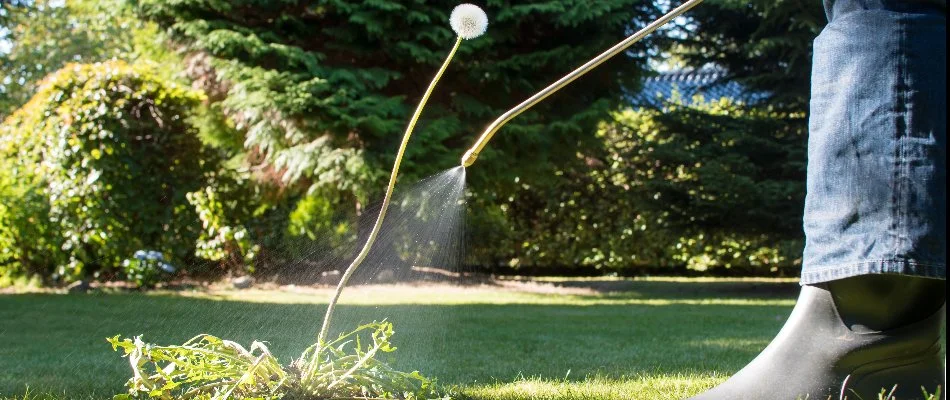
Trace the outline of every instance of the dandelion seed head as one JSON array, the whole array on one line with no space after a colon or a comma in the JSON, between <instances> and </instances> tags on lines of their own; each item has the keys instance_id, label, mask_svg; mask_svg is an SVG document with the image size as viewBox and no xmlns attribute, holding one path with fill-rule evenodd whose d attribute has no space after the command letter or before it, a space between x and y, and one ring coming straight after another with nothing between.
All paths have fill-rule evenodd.
<instances>
[{"instance_id":1,"label":"dandelion seed head","mask_svg":"<svg viewBox=\"0 0 950 400\"><path fill-rule=\"evenodd\" d=\"M475 38L481 35L487 30L488 20L486 13L479 7L475 5L466 3L456 6L451 13L450 18L450 24L453 30L462 38L467 40Z\"/></svg>"}]
</instances>

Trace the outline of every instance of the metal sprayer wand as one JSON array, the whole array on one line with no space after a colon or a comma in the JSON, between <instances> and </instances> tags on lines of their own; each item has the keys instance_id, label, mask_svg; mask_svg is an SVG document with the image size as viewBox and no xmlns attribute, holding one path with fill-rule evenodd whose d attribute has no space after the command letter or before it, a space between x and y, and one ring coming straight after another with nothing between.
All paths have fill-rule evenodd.
<instances>
[{"instance_id":1,"label":"metal sprayer wand","mask_svg":"<svg viewBox=\"0 0 950 400\"><path fill-rule=\"evenodd\" d=\"M619 53L625 50L635 43L665 24L701 3L704 0L689 0L684 3L599 55L571 72L503 114L488 126L479 138L473 147L468 150L461 159L462 166L467 167L473 164L486 144L501 127L512 119L570 83Z\"/></svg>"}]
</instances>

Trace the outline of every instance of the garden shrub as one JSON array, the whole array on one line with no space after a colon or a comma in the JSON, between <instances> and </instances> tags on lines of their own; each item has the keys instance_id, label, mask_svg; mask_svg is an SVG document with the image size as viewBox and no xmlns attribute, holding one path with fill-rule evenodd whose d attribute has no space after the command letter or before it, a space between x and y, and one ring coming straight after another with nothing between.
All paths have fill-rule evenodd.
<instances>
[{"instance_id":1,"label":"garden shrub","mask_svg":"<svg viewBox=\"0 0 950 400\"><path fill-rule=\"evenodd\" d=\"M336 210L332 201L328 199L326 195L316 193L302 197L296 204L295 208L288 216L287 234L293 237L304 236L311 241L328 249L351 247L356 238L355 229L352 218L347 218Z\"/></svg>"},{"instance_id":2,"label":"garden shrub","mask_svg":"<svg viewBox=\"0 0 950 400\"><path fill-rule=\"evenodd\" d=\"M506 232L487 235L489 243L473 246L493 248L471 256L500 255L509 266L582 266L614 270L669 266L684 267L699 271L726 267L748 272L777 272L781 269L799 267L802 244L801 220L805 190L805 115L747 106L724 98L710 102L699 98L689 101L673 99L665 109L627 109L613 114L597 132L602 147L577 155L580 163L568 164L557 173L560 181L549 187L523 182L497 209L496 217L488 225L504 224ZM475 234L473 241L487 236Z\"/></svg>"},{"instance_id":3,"label":"garden shrub","mask_svg":"<svg viewBox=\"0 0 950 400\"><path fill-rule=\"evenodd\" d=\"M45 216L49 213L49 203L41 194L34 182L26 179L16 180L7 168L0 168L0 287L12 286L17 280L25 280L44 275L47 270L46 266L56 265L64 260L60 251L62 240L55 227Z\"/></svg>"},{"instance_id":4,"label":"garden shrub","mask_svg":"<svg viewBox=\"0 0 950 400\"><path fill-rule=\"evenodd\" d=\"M798 270L803 243L802 220L805 191L806 118L805 113L779 110L766 106L751 106L724 98L707 101L698 96L690 101L673 99L664 110L646 109L628 110L614 116L615 122L600 131L610 155L605 161L604 177L625 189L639 208L666 224L675 235L675 241L666 243L668 256L673 262L701 271L713 268L737 268L775 272L783 268Z\"/></svg>"},{"instance_id":5,"label":"garden shrub","mask_svg":"<svg viewBox=\"0 0 950 400\"><path fill-rule=\"evenodd\" d=\"M48 77L32 99L0 125L0 169L6 174L0 193L30 207L10 207L5 210L0 231L6 242L13 242L5 263L67 281L95 274L114 274L122 262L141 249L160 249L177 265L187 265L200 230L195 212L188 204L186 194L205 186L205 171L212 168L189 118L202 99L198 93L162 79L147 67L112 61L93 64L70 64ZM38 241L23 237L24 231L43 239ZM18 221L36 221L36 226L17 225ZM33 254L47 254L42 259Z\"/></svg>"},{"instance_id":6,"label":"garden shrub","mask_svg":"<svg viewBox=\"0 0 950 400\"><path fill-rule=\"evenodd\" d=\"M124 278L127 282L135 284L138 288L151 288L156 286L160 282L165 280L176 271L175 267L167 263L162 253L154 250L140 250L135 252L131 258L123 260L122 265L122 270L124 274Z\"/></svg>"},{"instance_id":7,"label":"garden shrub","mask_svg":"<svg viewBox=\"0 0 950 400\"><path fill-rule=\"evenodd\" d=\"M210 185L202 190L189 193L186 196L190 204L195 207L202 225L203 230L198 240L195 256L205 259L220 262L224 270L230 271L244 269L248 272L254 272L253 261L260 247L252 242L247 228L229 220L225 207L218 194Z\"/></svg>"}]
</instances>

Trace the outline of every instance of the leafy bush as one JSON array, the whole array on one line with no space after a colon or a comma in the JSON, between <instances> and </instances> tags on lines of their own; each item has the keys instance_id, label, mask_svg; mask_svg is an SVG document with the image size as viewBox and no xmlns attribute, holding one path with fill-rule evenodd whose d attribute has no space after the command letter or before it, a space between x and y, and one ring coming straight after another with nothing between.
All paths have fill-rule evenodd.
<instances>
[{"instance_id":1,"label":"leafy bush","mask_svg":"<svg viewBox=\"0 0 950 400\"><path fill-rule=\"evenodd\" d=\"M629 110L615 115L614 122L601 131L608 153L598 174L624 192L630 204L655 219L651 225L663 226L676 236L663 243L670 258L676 262L698 270L720 267L778 270L785 267L798 268L803 243L801 225L805 191L806 118L804 113L779 111L766 107L751 107L724 98L708 101L697 97L690 102L675 99L663 110Z\"/></svg>"},{"instance_id":2,"label":"leafy bush","mask_svg":"<svg viewBox=\"0 0 950 400\"><path fill-rule=\"evenodd\" d=\"M49 203L34 180L26 179L15 179L10 169L0 167L0 287L9 286L17 279L31 277L44 277L48 275L49 265L57 265L65 261L60 249L63 242L55 224L46 217L49 213Z\"/></svg>"},{"instance_id":3,"label":"leafy bush","mask_svg":"<svg viewBox=\"0 0 950 400\"><path fill-rule=\"evenodd\" d=\"M157 251L148 250L150 251L139 250L134 253L133 258L122 261L122 269L125 275L125 280L135 284L139 287L153 287L158 283L172 276L176 271L175 267L166 262L163 254Z\"/></svg>"},{"instance_id":4,"label":"leafy bush","mask_svg":"<svg viewBox=\"0 0 950 400\"><path fill-rule=\"evenodd\" d=\"M3 231L11 231L7 221L49 221L49 226L41 226L35 236L44 238L40 242L14 238L13 259L44 275L70 280L96 273L112 273L129 254L141 248L164 249L175 262L190 258L198 235L197 219L184 195L204 186L206 169L212 168L188 118L201 100L200 94L157 77L150 68L113 61L94 64L70 64L48 78L34 98L0 125L0 168L8 175L0 191L33 206L8 210ZM17 189L11 182L26 182L28 186ZM35 255L44 252L49 255L39 260Z\"/></svg>"},{"instance_id":5,"label":"leafy bush","mask_svg":"<svg viewBox=\"0 0 950 400\"><path fill-rule=\"evenodd\" d=\"M821 2L805 0L720 0L706 3L689 11L689 23L667 25L672 29L660 42L662 48L675 55L676 61L690 68L701 68L714 64L726 70L730 80L738 82L750 91L770 96L768 103L788 111L806 112L808 107L812 61L812 42L828 21Z\"/></svg>"},{"instance_id":6,"label":"leafy bush","mask_svg":"<svg viewBox=\"0 0 950 400\"><path fill-rule=\"evenodd\" d=\"M366 324L328 343L318 343L306 349L300 358L287 366L282 366L263 343L255 341L248 350L234 342L207 335L200 335L179 346L159 346L144 343L140 338L122 339L118 336L107 339L115 350L122 349L132 368L133 376L127 383L128 394L115 396L117 400L146 398L211 400L236 399L318 399L343 398L430 399L441 397L435 381L424 377L417 371L410 373L397 371L378 359L381 354L396 351L390 341L393 331L392 324L384 321Z\"/></svg>"},{"instance_id":7,"label":"leafy bush","mask_svg":"<svg viewBox=\"0 0 950 400\"><path fill-rule=\"evenodd\" d=\"M353 221L342 216L334 210L333 203L324 196L313 194L304 197L297 202L295 209L288 215L288 234L295 236L305 236L313 241L324 241L326 246L333 248L344 247L355 239L354 228L351 224Z\"/></svg>"},{"instance_id":8,"label":"leafy bush","mask_svg":"<svg viewBox=\"0 0 950 400\"><path fill-rule=\"evenodd\" d=\"M698 97L691 102L674 99L665 110L629 109L613 114L611 119L603 123L597 134L603 147L576 155L580 163L568 164L557 173L560 179L553 187L515 181L522 186L496 208L494 217L479 230L490 230L493 225L505 226L492 235L474 234L473 240L487 240L474 246L483 249L473 256L495 255L510 266L584 266L611 269L676 266L702 271L714 268L732 268L765 271L798 266L802 243L801 222L804 195L805 141L804 115L750 107L724 99L708 102Z\"/></svg>"},{"instance_id":9,"label":"leafy bush","mask_svg":"<svg viewBox=\"0 0 950 400\"><path fill-rule=\"evenodd\" d=\"M245 269L249 272L253 272L253 261L260 247L251 241L247 228L229 222L223 205L214 189L207 186L204 190L188 193L187 198L190 204L195 207L202 224L203 230L197 242L196 256L209 260L221 262L225 270Z\"/></svg>"}]
</instances>

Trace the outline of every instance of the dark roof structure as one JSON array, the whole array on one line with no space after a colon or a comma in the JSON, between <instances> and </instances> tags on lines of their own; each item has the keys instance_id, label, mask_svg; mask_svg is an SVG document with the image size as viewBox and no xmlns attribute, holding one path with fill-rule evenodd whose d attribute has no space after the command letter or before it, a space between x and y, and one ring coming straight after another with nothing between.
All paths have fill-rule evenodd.
<instances>
[{"instance_id":1,"label":"dark roof structure","mask_svg":"<svg viewBox=\"0 0 950 400\"><path fill-rule=\"evenodd\" d=\"M683 100L688 102L697 94L702 95L707 101L719 99L723 97L749 104L753 104L763 101L768 97L768 93L756 93L748 90L737 82L726 79L725 71L714 69L695 71L679 71L663 72L645 79L641 90L630 97L631 103L636 106L659 108L669 101L676 91Z\"/></svg>"}]
</instances>

